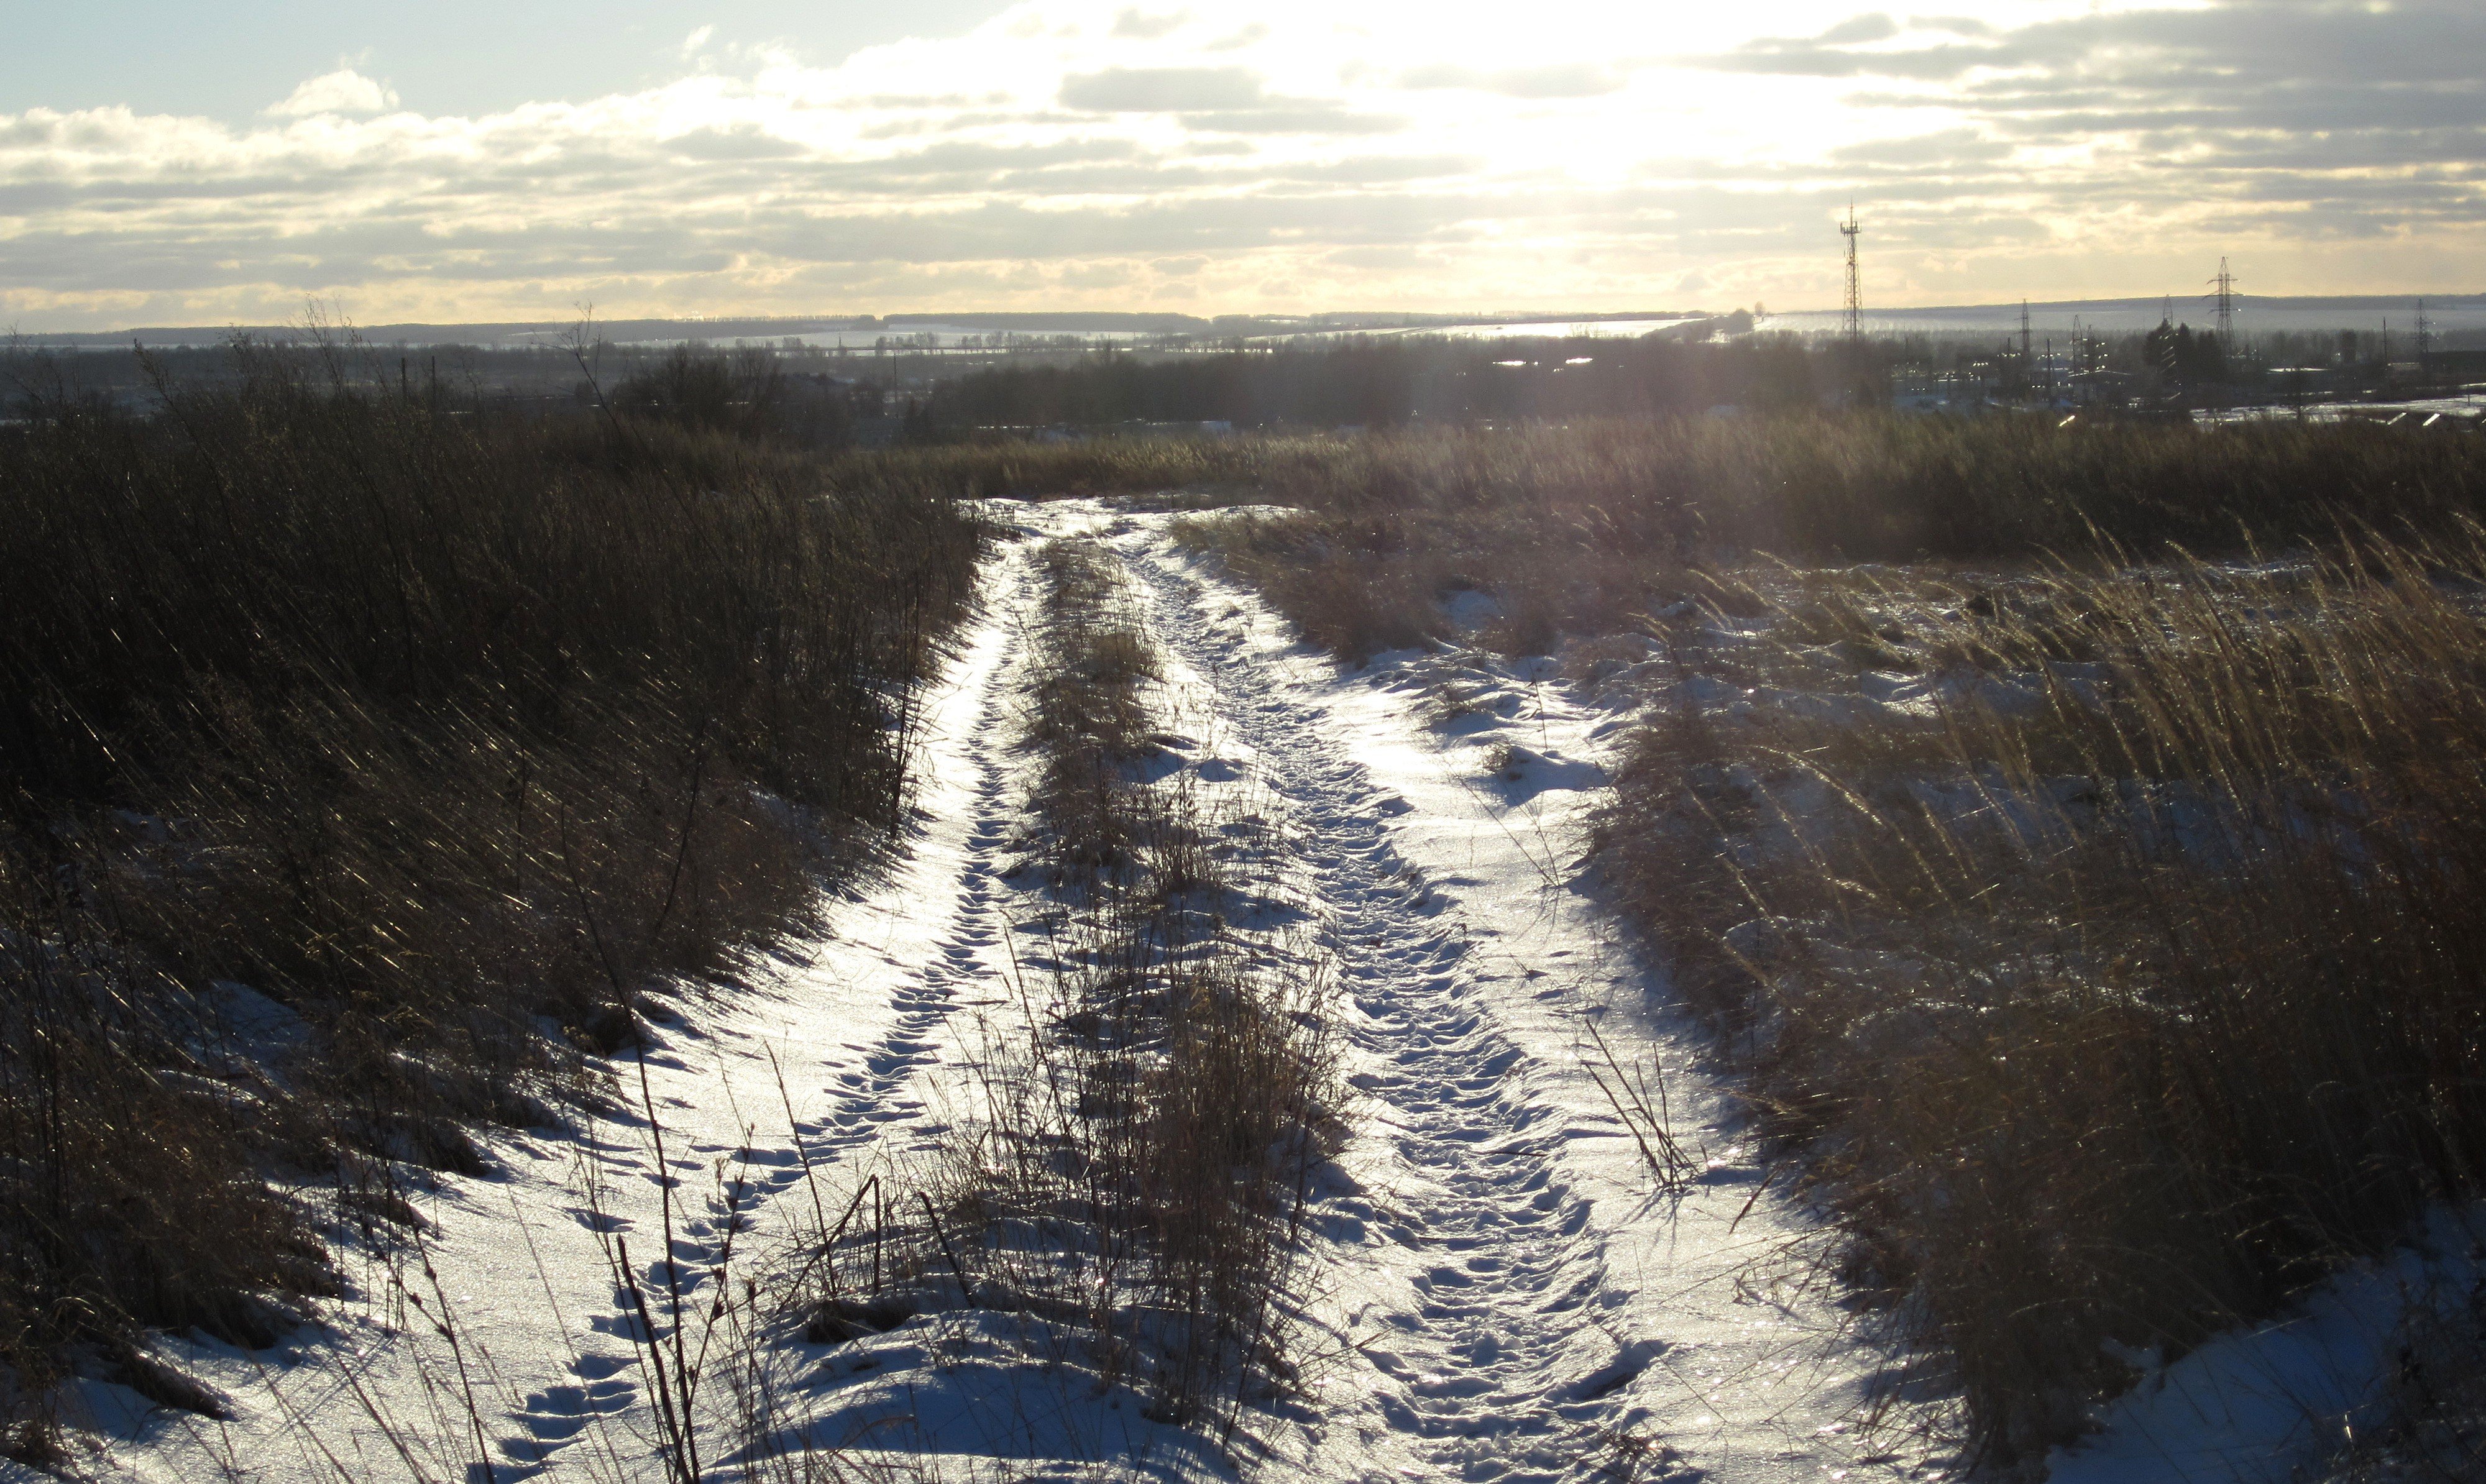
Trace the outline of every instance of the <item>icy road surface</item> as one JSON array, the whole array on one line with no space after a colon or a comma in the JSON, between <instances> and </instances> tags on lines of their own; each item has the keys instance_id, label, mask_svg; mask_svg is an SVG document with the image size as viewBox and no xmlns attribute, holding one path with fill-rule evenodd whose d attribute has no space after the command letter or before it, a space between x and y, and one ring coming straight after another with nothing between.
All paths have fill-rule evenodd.
<instances>
[{"instance_id":1,"label":"icy road surface","mask_svg":"<svg viewBox=\"0 0 2486 1484\"><path fill-rule=\"evenodd\" d=\"M1638 948L1600 913L1580 869L1586 828L1633 699L1628 687L1568 686L1551 665L1460 651L1389 654L1352 671L1301 646L1255 596L1168 538L1169 517L1077 502L1001 508L1019 534L996 552L950 676L925 701L918 828L896 865L827 913L832 931L732 993L677 1002L646 1060L615 1060L620 1098L603 1119L497 1138L487 1175L434 1178L413 1198L431 1224L416 1250L349 1260L350 1295L272 1353L175 1338L165 1350L230 1400L225 1421L153 1409L120 1387L90 1381L71 1399L97 1471L155 1479L660 1480L663 1403L635 1336L632 1296L680 1291L695 1313L717 1274L759 1259L824 1188L845 1193L878 1170L896 1192L953 1128L982 1006L1001 1002L1031 884L1011 878L1024 757L1013 745L1037 538L1091 533L1125 562L1145 621L1171 661L1161 703L1196 739L1180 765L1261 813L1284 845L1333 976L1348 1062L1350 1140L1315 1194L1298 1394L1261 1403L1224 1447L1142 1417L1142 1399L981 1310L925 1315L842 1345L808 1344L795 1324L722 1338L698 1402L703 1478L1248 1477L1303 1481L1923 1478L1941 1476L1895 1430L1862 1438L1857 1423L1885 1360L1811 1276L1821 1232L1780 1190ZM1670 1195L1584 1061L1591 1020L1618 1062L1664 1079L1667 1123L1699 1169ZM735 1377L768 1389L769 1440L836 1452L838 1464L755 1455ZM1456 683L1465 709L1445 720L1437 695Z\"/></svg>"}]
</instances>

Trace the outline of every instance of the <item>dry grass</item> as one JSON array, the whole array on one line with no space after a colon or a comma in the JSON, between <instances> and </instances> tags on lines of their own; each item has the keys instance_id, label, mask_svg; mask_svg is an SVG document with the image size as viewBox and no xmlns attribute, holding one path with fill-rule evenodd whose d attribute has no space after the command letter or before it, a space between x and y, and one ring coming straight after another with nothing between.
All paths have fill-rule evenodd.
<instances>
[{"instance_id":1,"label":"dry grass","mask_svg":"<svg viewBox=\"0 0 2486 1484\"><path fill-rule=\"evenodd\" d=\"M1063 540L1049 543L1039 558L1047 588L1036 641L1043 655L1034 680L1026 736L1043 752L1042 778L1035 799L1060 879L1087 879L1095 873L1127 869L1154 811L1151 796L1134 786L1129 771L1148 749L1149 712L1142 695L1143 683L1159 678L1160 661L1131 613L1111 556L1088 541Z\"/></svg>"},{"instance_id":2,"label":"dry grass","mask_svg":"<svg viewBox=\"0 0 2486 1484\"><path fill-rule=\"evenodd\" d=\"M262 1174L361 1191L373 1166L476 1167L464 1122L542 1122L593 1053L628 1043L642 995L732 974L744 951L805 914L814 867L852 859L900 816L908 694L962 601L981 532L944 500L915 492L827 486L812 465L737 437L653 425L516 420L446 405L427 388L377 398L241 345L229 382L174 388L152 421L47 404L0 450L0 823L1 973L10 988L1 1050L0 1354L35 1393L62 1345L248 1310L321 1284L300 1209L264 1193ZM219 983L241 983L300 1018L291 1050L236 1044Z\"/></svg>"},{"instance_id":3,"label":"dry grass","mask_svg":"<svg viewBox=\"0 0 2486 1484\"><path fill-rule=\"evenodd\" d=\"M1550 652L1561 635L1598 635L1683 596L1717 599L1699 569L1764 552L1786 558L1904 562L2087 551L2100 536L2144 550L2176 541L2197 551L2328 536L2343 517L2374 527L2435 530L2479 510L2486 488L2486 441L2336 425L2266 424L2212 429L2159 424L2058 426L2036 419L1939 420L1803 415L1779 418L1392 431L1356 438L1249 444L1226 456L1262 498L1295 508L1291 516L1199 520L1188 535L1261 587L1311 640L1353 659L1443 634L1439 601L1465 588L1491 593L1503 616L1482 638L1507 654Z\"/></svg>"},{"instance_id":4,"label":"dry grass","mask_svg":"<svg viewBox=\"0 0 2486 1484\"><path fill-rule=\"evenodd\" d=\"M105 1373L163 1405L211 1411L214 1401L147 1359L134 1324L197 1329L238 1345L268 1345L291 1321L282 1300L333 1291L323 1252L291 1204L262 1189L252 1149L300 1128L263 1079L212 1080L197 1074L199 1026L177 986L128 967L89 915L63 901L56 882L30 876L21 861L0 860L0 898L10 907L0 943L10 958L0 1026L10 1055L0 1060L0 1146L9 1152L0 1234L0 1395L10 1403L0 1433L8 1456L35 1463L58 1461L51 1388L68 1375L73 1341L106 1360Z\"/></svg>"},{"instance_id":5,"label":"dry grass","mask_svg":"<svg viewBox=\"0 0 2486 1484\"><path fill-rule=\"evenodd\" d=\"M1292 1390L1294 1312L1301 1300L1302 1223L1312 1172L1328 1158L1337 1133L1319 978L1306 967L1257 961L1234 945L1204 941L1169 947L1136 921L1119 921L1020 945L1047 964L1018 986L1013 1013L992 1026L978 1140L958 1154L976 1169L953 1194L977 1235L973 1262L995 1280L1002 1303L1074 1325L1101 1380L1134 1384L1150 1396L1150 1415L1220 1434L1236 1426L1243 1406Z\"/></svg>"},{"instance_id":6,"label":"dry grass","mask_svg":"<svg viewBox=\"0 0 2486 1484\"><path fill-rule=\"evenodd\" d=\"M1905 562L2086 551L2098 536L2147 552L2171 542L2197 551L2329 537L2342 517L2377 529L2433 529L2479 512L2486 486L2486 439L2348 423L2265 422L2218 426L2002 416L1971 420L1802 412L1764 418L1675 418L1390 427L1356 433L1270 432L1224 438L983 443L849 453L833 467L838 481L979 495L1147 493L1195 508L1266 501L1300 512L1259 528L1283 567L1352 563L1367 576L1404 561L1421 582L1457 581L1537 591L1557 626L1605 616L1671 578L1670 568L1766 551L1788 559Z\"/></svg>"},{"instance_id":7,"label":"dry grass","mask_svg":"<svg viewBox=\"0 0 2486 1484\"><path fill-rule=\"evenodd\" d=\"M1142 1386L1157 1417L1229 1432L1244 1405L1291 1386L1288 1346L1307 1185L1337 1133L1323 983L1311 962L1256 949L1226 932L1222 914L1242 898L1246 866L1216 845L1197 794L1177 778L1145 783L1150 710L1146 690L1159 666L1126 600L1117 560L1095 544L1063 540L1041 554L1048 589L1036 645L1027 739L1039 755L1035 847L1053 862L1054 908L1042 937L1017 939L1010 1011L988 1027L974 1137L953 1150L941 1202L960 1230L960 1286L1077 1331L1100 1378Z\"/></svg>"},{"instance_id":8,"label":"dry grass","mask_svg":"<svg viewBox=\"0 0 2486 1484\"><path fill-rule=\"evenodd\" d=\"M1055 444L1009 441L906 448L848 453L831 467L833 480L869 486L899 484L981 497L1050 498L1121 492L1185 490L1199 494L1250 488L1272 457L1319 456L1319 451L1337 445L1333 438L1280 436L1235 439L1102 439Z\"/></svg>"},{"instance_id":9,"label":"dry grass","mask_svg":"<svg viewBox=\"0 0 2486 1484\"><path fill-rule=\"evenodd\" d=\"M2475 611L2483 444L2345 426L1976 424L1799 416L1781 420L1386 434L1266 470L1261 489L1296 514L1201 518L1187 536L1263 588L1312 640L1350 659L1444 632L1443 600L1479 587L1502 614L1478 637L1512 653L1551 647L1565 633L1580 674L1613 671L1600 646L1649 638L1681 683L1648 722L1606 835L1604 861L1749 1067L1752 1096L1852 1229L1846 1272L1951 1370L1973 1449L1990 1462L2034 1458L2132 1376L2108 1343L2175 1352L2273 1305L2345 1255L2392 1241L2424 1201L2476 1191L2481 1026L2477 820L2486 815L2486 648ZM2035 577L1946 580L1941 561L2099 551ZM2249 550L2253 540L2319 542L2330 559L2229 570L2174 549ZM1756 554L1910 562L1905 570L1779 566Z\"/></svg>"},{"instance_id":10,"label":"dry grass","mask_svg":"<svg viewBox=\"0 0 2486 1484\"><path fill-rule=\"evenodd\" d=\"M1726 1027L1774 1129L1802 1143L1817 1183L1851 1227L1848 1280L1882 1295L1963 1390L1974 1447L1990 1462L2030 1457L2077 1432L2086 1402L2130 1381L2114 1347L2179 1353L2221 1327L2261 1314L2345 1255L2390 1243L2427 1201L2475 1193L2486 1144L2486 972L2471 948L2485 933L2486 634L2472 601L2486 555L2473 535L2423 546L2360 539L2330 559L2240 569L2188 562L2141 573L2056 571L1995 588L1767 577L1773 618L1678 620L1669 647L1690 682L1646 728L1607 831L1607 859L1632 908L1671 947L1681 986ZM1864 703L1912 670L1933 684L1912 707Z\"/></svg>"},{"instance_id":11,"label":"dry grass","mask_svg":"<svg viewBox=\"0 0 2486 1484\"><path fill-rule=\"evenodd\" d=\"M2347 1426L2345 1443L2322 1468L2306 1475L2321 1484L2447 1484L2486 1475L2486 1290L2472 1286L2465 1295L2429 1294L2421 1297L2439 1302L2416 1304L2396 1333L2396 1374L2387 1382L2383 1425L2365 1431Z\"/></svg>"},{"instance_id":12,"label":"dry grass","mask_svg":"<svg viewBox=\"0 0 2486 1484\"><path fill-rule=\"evenodd\" d=\"M1516 554L1629 555L1641 564L1746 551L1892 562L2085 549L2092 532L2140 548L2176 540L2200 548L2232 541L2241 530L2268 542L2328 534L2341 508L2375 526L2473 512L2486 483L2486 442L2459 436L2416 436L2350 425L2262 423L2203 429L2185 424L2073 424L2011 416L1970 421L1804 414L1771 419L1703 419L1392 431L1350 440L1273 446L1256 474L1265 498L1344 521L1423 523L1430 545L1488 539Z\"/></svg>"},{"instance_id":13,"label":"dry grass","mask_svg":"<svg viewBox=\"0 0 2486 1484\"><path fill-rule=\"evenodd\" d=\"M1176 538L1194 550L1214 551L1230 569L1262 591L1310 642L1359 663L1380 650L1417 646L1448 633L1449 625L1437 599L1450 582L1447 563L1438 556L1409 552L1405 540L1378 522L1363 541L1352 545L1305 517L1248 515L1185 519L1174 528Z\"/></svg>"}]
</instances>

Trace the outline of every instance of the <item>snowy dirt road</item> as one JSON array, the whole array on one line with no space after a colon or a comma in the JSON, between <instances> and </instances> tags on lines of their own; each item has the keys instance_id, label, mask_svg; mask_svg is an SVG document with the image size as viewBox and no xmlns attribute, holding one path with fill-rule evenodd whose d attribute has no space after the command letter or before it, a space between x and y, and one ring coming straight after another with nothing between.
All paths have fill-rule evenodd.
<instances>
[{"instance_id":1,"label":"snowy dirt road","mask_svg":"<svg viewBox=\"0 0 2486 1484\"><path fill-rule=\"evenodd\" d=\"M1929 1478L1940 1465L1857 1425L1885 1360L1815 1278L1818 1232L1807 1210L1785 1202L1642 954L1600 910L1578 859L1632 695L1627 684L1566 684L1549 662L1505 662L1461 649L1383 656L1354 671L1301 646L1255 596L1173 542L1167 515L1070 502L1013 508L949 680L925 703L918 831L886 875L829 910L830 936L732 995L681 1004L644 1061L617 1061L618 1106L600 1122L499 1139L488 1174L436 1179L415 1200L432 1224L418 1254L361 1262L347 1296L278 1356L177 1340L177 1358L231 1399L225 1421L156 1411L101 1381L79 1393L104 1469L156 1478L658 1479L666 1426L632 1293L687 1293L684 1314L814 1213L821 1189L858 1193L873 1171L901 1182L970 1118L985 1008L1005 1000L1039 887L1021 866L1025 759L1013 746L1035 584L1029 550L1049 534L1090 533L1121 560L1167 671L1157 704L1187 732L1174 765L1264 834L1331 975L1351 1098L1344 1146L1312 1194L1294 1395L1257 1399L1223 1449L1144 1416L1135 1391L1082 1366L1075 1339L988 1308L929 1313L836 1344L783 1325L744 1333L741 1385L715 1374L694 1410L718 1435L704 1477L777 1477L770 1448L835 1449L850 1467L922 1477L1255 1477L1332 1481ZM1644 1122L1601 1088L1589 1024L1619 1066L1665 1094ZM1693 1157L1670 1187L1643 1154L1655 1123ZM765 1426L749 1425L751 1388L768 1392Z\"/></svg>"},{"instance_id":2,"label":"snowy dirt road","mask_svg":"<svg viewBox=\"0 0 2486 1484\"><path fill-rule=\"evenodd\" d=\"M1581 694L1540 662L1505 663L1468 652L1385 656L1355 672L1303 647L1253 596L1171 545L1157 519L1141 517L1117 541L1146 591L1159 639L1208 680L1219 711L1262 761L1265 784L1293 818L1290 841L1325 915L1355 1054L1359 1138L1342 1162L1363 1192L1331 1198L1336 1329L1367 1371L1332 1381L1357 1407L1331 1406L1301 1465L1312 1475L1494 1480L1645 1477L1733 1479L1922 1476L1925 1464L1854 1438L1879 1359L1809 1282L1816 1233L1804 1213L1771 1200L1757 1164L1643 959L1599 909L1577 867L1628 693ZM1700 1162L1687 1186L1663 1191L1632 1129L1597 1084L1590 1018L1619 1064L1670 1078L1670 1133ZM1460 698L1445 724L1443 693Z\"/></svg>"}]
</instances>

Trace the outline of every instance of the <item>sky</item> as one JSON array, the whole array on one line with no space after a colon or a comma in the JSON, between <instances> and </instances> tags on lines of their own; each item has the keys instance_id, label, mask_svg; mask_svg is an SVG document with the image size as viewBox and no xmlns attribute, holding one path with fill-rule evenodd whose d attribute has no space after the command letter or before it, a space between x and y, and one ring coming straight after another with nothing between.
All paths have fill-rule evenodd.
<instances>
[{"instance_id":1,"label":"sky","mask_svg":"<svg viewBox=\"0 0 2486 1484\"><path fill-rule=\"evenodd\" d=\"M794 0L433 0L423 6L0 0L0 326L51 330L298 320L310 306L360 323L665 316L1096 309L1225 313L1824 308L1840 298L1838 219L1854 202L1868 306L2197 292L2225 255L2248 293L2475 292L2486 281L2486 4L2470 0L1929 0L1924 10L1821 0L1465 3L1461 0L1272 0L1247 7L1169 0L913 0L907 7Z\"/></svg>"}]
</instances>

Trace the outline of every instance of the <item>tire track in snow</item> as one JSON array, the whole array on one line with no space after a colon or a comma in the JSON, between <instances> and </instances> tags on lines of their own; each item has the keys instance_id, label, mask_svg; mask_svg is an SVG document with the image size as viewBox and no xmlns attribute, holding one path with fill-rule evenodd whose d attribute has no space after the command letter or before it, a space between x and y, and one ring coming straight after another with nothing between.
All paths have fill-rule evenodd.
<instances>
[{"instance_id":1,"label":"tire track in snow","mask_svg":"<svg viewBox=\"0 0 2486 1484\"><path fill-rule=\"evenodd\" d=\"M1561 1480L1592 1471L1619 1394L1658 1347L1612 1341L1596 1322L1613 1298L1593 1205L1572 1190L1550 1158L1562 1140L1588 1132L1570 1113L1533 1094L1525 1053L1503 1032L1465 965L1471 944L1439 897L1395 849L1383 823L1394 803L1324 730L1320 710L1287 695L1288 683L1207 623L1198 585L1159 561L1145 540L1126 543L1122 552L1144 588L1160 637L1215 688L1226 723L1263 758L1265 787L1287 803L1299 831L1291 843L1328 915L1338 978L1361 1016L1352 1032L1367 1059L1354 1081L1370 1103L1359 1122L1391 1141L1396 1161L1388 1205L1372 1217L1414 1294L1412 1309L1366 1315L1377 1328L1356 1346L1392 1383L1375 1399L1395 1439L1400 1465L1402 1474L1478 1481Z\"/></svg>"},{"instance_id":2,"label":"tire track in snow","mask_svg":"<svg viewBox=\"0 0 2486 1484\"><path fill-rule=\"evenodd\" d=\"M1276 1401L1264 1472L1273 1479L1536 1481L1698 1476L1662 1450L1628 1459L1607 1444L1663 1412L1669 1430L1712 1423L1700 1463L1730 1479L1792 1479L1853 1459L1810 1434L1816 1414L1767 1429L1716 1404L1737 1330L1761 1328L1719 1299L1715 1278L1671 1254L1653 1266L1649 1226L1631 1193L1597 1168L1621 1127L1579 1097L1577 1069L1530 1019L1569 1013L1530 964L1577 976L1567 936L1521 947L1494 887L1427 853L1421 833L1460 809L1438 799L1392 823L1423 791L1359 751L1355 704L1299 651L1237 641L1237 594L1173 556L1156 531L1062 505L1025 516L1026 542L995 554L982 605L923 753L923 815L910 857L889 881L836 908L820 964L692 1029L650 1063L674 1174L692 1180L718 1159L735 1160L752 1183L743 1213L803 1179L802 1156L787 1139L746 1135L732 1102L770 1112L779 1106L761 1041L778 1045L796 1093L827 1093L796 1125L814 1164L860 1180L873 1161L935 1147L948 1131L942 1077L962 1065L958 1012L1006 976L1004 931L1024 887L1003 880L1021 801L1011 721L1025 615L1036 603L1033 539L1080 526L1105 537L1128 563L1146 628L1189 674L1169 682L1237 745L1299 874L1287 895L1317 906L1360 1093L1350 1175L1332 1184L1315 1213L1348 1305L1320 1305L1355 1349L1313 1374L1332 1384L1306 1407ZM940 1358L948 1331L935 1326L889 1341L890 1382L861 1365L787 1372L826 1437L889 1411L898 1380L956 1414L915 1444L955 1458L1010 1458L1007 1420L1025 1410L1071 1415L1091 1399L1053 1394L1047 1370L1008 1359L992 1335L964 1332L963 1363ZM602 1348L513 1408L503 1457L531 1463L605 1433L604 1416L637 1429L647 1407L609 1286L591 1321ZM596 1161L632 1190L621 1209L648 1228L655 1185L644 1129L606 1128ZM726 1225L710 1210L682 1224L674 1257L686 1278L704 1278ZM1169 1475L1168 1459L1101 1432L1073 1452ZM604 1473L589 1447L563 1462ZM662 1261L644 1268L642 1284L661 1288ZM1730 1218L1747 1191L1721 1189ZM1410 861L1434 861L1439 891Z\"/></svg>"},{"instance_id":3,"label":"tire track in snow","mask_svg":"<svg viewBox=\"0 0 2486 1484\"><path fill-rule=\"evenodd\" d=\"M1373 1309L1406 1337L1364 1347L1395 1377L1414 1375L1403 1395L1382 1392L1390 1432L1314 1447L1300 1472L1321 1480L1396 1475L1489 1479L1716 1480L1716 1484L1791 1484L1823 1476L1894 1481L1949 1478L1957 1467L1939 1443L1946 1402L1910 1381L1910 1367L1824 1280L1836 1238L1816 1212L1770 1190L1773 1156L1755 1138L1730 1079L1708 1061L1704 1030L1681 1018L1644 949L1564 866L1565 841L1603 777L1599 740L1621 723L1606 700L1548 690L1533 665L1528 673L1485 661L1378 665L1369 674L1346 673L1304 648L1257 596L1176 550L1161 528L1127 537L1169 631L1256 721L1312 826L1322 892L1340 931L1370 913L1439 922L1438 937L1400 930L1400 944L1449 943L1468 950L1435 969L1442 982L1390 980L1359 988L1358 1006L1378 1012L1357 1037L1376 1049L1373 1106L1358 1113L1366 1145L1387 1140L1405 1168L1387 1181L1430 1204L1431 1228L1342 1253L1341 1288L1376 1289ZM1704 1171L1683 1189L1662 1193L1584 1063L1580 1018L1597 1015L1616 1055L1674 1081L1670 1122ZM1469 674L1524 701L1480 728L1437 729L1409 704L1411 694ZM1374 840L1372 861L1440 894L1380 895L1328 860L1340 842ZM1517 1249L1507 1274L1445 1284L1429 1268L1435 1250ZM1367 1271L1413 1257L1426 1297L1403 1315ZM1530 744L1526 777L1479 783L1493 740ZM1501 1221L1514 1193L1560 1201L1565 1220ZM1542 1186L1443 1145L1472 1140L1477 1155L1538 1159ZM1470 1044L1401 1049L1397 1027ZM1460 1085L1464 1056L1485 1081Z\"/></svg>"},{"instance_id":4,"label":"tire track in snow","mask_svg":"<svg viewBox=\"0 0 2486 1484\"><path fill-rule=\"evenodd\" d=\"M648 1097L664 1128L665 1169L658 1171L649 1108L637 1105L579 1140L603 1193L569 1214L593 1231L661 1233L659 1175L677 1183L669 1249L659 1255L633 1250L635 1275L664 1328L670 1278L678 1278L685 1320L704 1306L695 1300L721 1266L729 1232L751 1230L766 1202L830 1167L890 1150L889 1136L902 1135L906 1152L931 1148L948 1126L927 1113L919 1079L940 1057L943 1031L962 987L990 975L982 954L993 946L994 856L1009 827L1002 717L1012 687L1010 659L1025 641L1017 622L1032 598L1032 574L1023 547L1012 547L996 560L988 594L958 668L965 716L944 716L917 760L941 774L925 791L938 793L908 860L889 886L887 906L923 929L924 877L936 875L950 892L945 931L920 962L907 963L908 948L855 944L891 976L886 1023L871 1040L835 1042L854 1059L844 1070L827 1071L828 1107L777 1137L774 1119L740 1126L739 1102L756 1094L761 1109L776 1109L778 1065L768 1061L770 1034L740 1005L704 1029L678 1025L676 1034L704 1041L712 1066L693 1066L681 1046L655 1034L647 1055ZM579 1443L598 1443L591 1472L624 1471L603 1420L625 1421L646 1403L637 1381L645 1337L622 1290L612 1284L604 1305L574 1314L581 1334L606 1336L620 1346L583 1346L566 1360L562 1378L526 1394L492 1443L504 1480L535 1478ZM720 1157L733 1165L729 1200L691 1186ZM626 1093L636 1093L637 1063L615 1059ZM815 985L858 967L849 954ZM714 1116L722 1110L739 1126L728 1131Z\"/></svg>"},{"instance_id":5,"label":"tire track in snow","mask_svg":"<svg viewBox=\"0 0 2486 1484\"><path fill-rule=\"evenodd\" d=\"M1000 880L996 861L1013 822L1004 753L1008 730L999 725L1015 679L1010 660L1027 641L1016 625L1033 600L1033 573L1022 549L1005 558L1012 566L1006 598L996 602L988 621L1005 627L1004 650L982 677L972 723L961 735L957 767L966 777L973 820L964 834L949 930L914 977L900 980L891 995L896 1016L877 1042L845 1048L862 1055L859 1066L834 1075L829 1085L833 1107L805 1130L833 1158L887 1147L884 1135L900 1129L911 1138L907 1152L930 1151L950 1125L928 1115L918 1079L940 1059L940 1039L962 988L992 979L991 954L1001 944L995 925Z\"/></svg>"}]
</instances>

